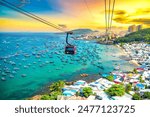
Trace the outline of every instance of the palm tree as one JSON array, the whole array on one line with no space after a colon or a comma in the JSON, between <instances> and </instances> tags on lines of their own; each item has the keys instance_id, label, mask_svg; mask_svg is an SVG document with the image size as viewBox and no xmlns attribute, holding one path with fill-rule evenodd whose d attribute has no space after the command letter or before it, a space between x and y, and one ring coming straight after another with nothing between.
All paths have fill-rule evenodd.
<instances>
[{"instance_id":1,"label":"palm tree","mask_svg":"<svg viewBox=\"0 0 150 117\"><path fill-rule=\"evenodd\" d=\"M60 81L53 83L50 87L50 92L56 91L60 91L60 93L63 87L64 87L65 83L64 81Z\"/></svg>"}]
</instances>

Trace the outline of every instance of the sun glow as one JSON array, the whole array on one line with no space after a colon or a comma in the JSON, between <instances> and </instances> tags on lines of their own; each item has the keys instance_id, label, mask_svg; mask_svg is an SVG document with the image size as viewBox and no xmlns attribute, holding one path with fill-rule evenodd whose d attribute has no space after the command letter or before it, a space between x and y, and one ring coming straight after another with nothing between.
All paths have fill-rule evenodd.
<instances>
[{"instance_id":1,"label":"sun glow","mask_svg":"<svg viewBox=\"0 0 150 117\"><path fill-rule=\"evenodd\" d=\"M105 28L104 4L104 1L100 0L87 0L88 6L90 10L91 11L88 10L83 1L78 0L74 1L67 0L63 1L59 1L59 5L61 6L61 12L57 13L52 13L48 12L44 14L40 12L34 14L37 14L51 22L58 25L61 24L65 25L66 27L70 29L81 28L90 28L95 30L99 30ZM115 9L113 20L113 27L117 28L118 26L118 30L120 28L127 29L128 26L134 24L142 24L145 28L150 27L150 10L149 6L150 2L149 0L116 0L116 4ZM12 13L7 11L7 17L5 16L0 16L0 31L27 31L31 32L31 31L35 32L38 31L36 32L58 31L55 29L47 26L39 22L21 15L21 16L16 17L9 17L10 13L11 15L12 16L13 14L15 15L19 13L15 13L11 14Z\"/></svg>"}]
</instances>

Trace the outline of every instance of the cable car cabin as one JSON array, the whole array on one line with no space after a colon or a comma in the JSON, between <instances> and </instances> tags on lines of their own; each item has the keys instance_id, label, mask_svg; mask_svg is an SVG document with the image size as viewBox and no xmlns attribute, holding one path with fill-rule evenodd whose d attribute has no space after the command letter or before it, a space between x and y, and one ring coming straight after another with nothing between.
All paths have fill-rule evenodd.
<instances>
[{"instance_id":1,"label":"cable car cabin","mask_svg":"<svg viewBox=\"0 0 150 117\"><path fill-rule=\"evenodd\" d=\"M72 45L67 45L65 48L65 54L72 54L72 55L76 53L76 47Z\"/></svg>"},{"instance_id":2,"label":"cable car cabin","mask_svg":"<svg viewBox=\"0 0 150 117\"><path fill-rule=\"evenodd\" d=\"M65 48L65 54L71 54L72 55L76 53L76 47L71 44L68 42L68 37L70 33L70 35L74 33L73 32L69 31L71 32L67 32L66 38L66 42L67 46Z\"/></svg>"}]
</instances>

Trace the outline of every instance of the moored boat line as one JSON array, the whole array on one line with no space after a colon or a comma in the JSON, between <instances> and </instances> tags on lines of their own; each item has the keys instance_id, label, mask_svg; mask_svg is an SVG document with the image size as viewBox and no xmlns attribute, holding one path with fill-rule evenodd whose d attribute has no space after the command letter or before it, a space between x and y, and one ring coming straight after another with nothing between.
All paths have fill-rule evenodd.
<instances>
[{"instance_id":1,"label":"moored boat line","mask_svg":"<svg viewBox=\"0 0 150 117\"><path fill-rule=\"evenodd\" d=\"M25 42L22 38L22 41L16 42L19 44L19 48L10 49L6 50L3 56L8 56L7 54L13 55L17 52L16 56L12 56L9 58L2 58L0 61L0 74L4 72L4 76L0 76L2 78L2 77L6 78L6 82L1 81L2 84L5 85L5 83L9 86L11 86L13 82L15 87L19 84L24 84L24 87L21 87L21 89L28 89L28 86L25 84L30 81L33 82L33 86L37 87L38 88L49 82L53 82L58 79L65 79L70 80L74 78L78 72L79 75L85 73L89 74L93 72L98 74L101 70L102 73L104 71L109 72L113 67L111 69L111 63L107 65L110 65L109 69L104 69L106 68L105 64L111 62L111 57L113 56L109 54L112 52L108 49L108 54L109 55L105 56L104 52L106 48L105 46L92 42L85 43L84 41L80 42L80 41L76 42L76 40L74 43L77 47L77 53L73 56L64 54L64 50L63 45L64 47L66 43L62 44L62 41L52 42L43 39L46 43L47 41L46 48L41 41L41 39L37 39L37 41L33 39L33 43L31 40L30 41L31 37L29 37L30 42ZM109 60L103 61L106 59L108 59L107 56L110 57ZM6 70L6 74L4 68L10 68ZM114 59L118 62L119 59L116 57L118 59ZM100 51L102 47L104 51ZM61 77L60 74L64 74ZM16 45L15 43L12 47ZM24 43L28 43L27 45ZM90 77L86 77L87 79ZM16 82L17 85L15 85L15 83ZM54 78L56 77L57 79Z\"/></svg>"}]
</instances>

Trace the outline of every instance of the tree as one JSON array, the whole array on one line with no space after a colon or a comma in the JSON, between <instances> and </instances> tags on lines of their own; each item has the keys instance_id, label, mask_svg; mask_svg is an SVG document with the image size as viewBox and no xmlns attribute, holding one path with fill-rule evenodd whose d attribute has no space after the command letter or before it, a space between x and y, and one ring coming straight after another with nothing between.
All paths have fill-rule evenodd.
<instances>
[{"instance_id":1,"label":"tree","mask_svg":"<svg viewBox=\"0 0 150 117\"><path fill-rule=\"evenodd\" d=\"M76 92L76 96L79 96L80 94L80 92Z\"/></svg>"},{"instance_id":2,"label":"tree","mask_svg":"<svg viewBox=\"0 0 150 117\"><path fill-rule=\"evenodd\" d=\"M146 28L148 29L143 29L139 31L135 32L129 34L124 36L125 37L121 37L115 40L115 43L123 43L121 42L125 43L129 42L133 42L138 41L136 42L141 42L146 41L144 42L150 43L150 28Z\"/></svg>"},{"instance_id":3,"label":"tree","mask_svg":"<svg viewBox=\"0 0 150 117\"><path fill-rule=\"evenodd\" d=\"M84 87L82 90L82 93L84 97L88 98L89 96L93 94L93 92L92 88L88 87Z\"/></svg>"},{"instance_id":4,"label":"tree","mask_svg":"<svg viewBox=\"0 0 150 117\"><path fill-rule=\"evenodd\" d=\"M113 81L114 79L113 75L110 75L106 77L109 81Z\"/></svg>"},{"instance_id":5,"label":"tree","mask_svg":"<svg viewBox=\"0 0 150 117\"><path fill-rule=\"evenodd\" d=\"M150 34L146 34L144 37L147 42L150 42Z\"/></svg>"},{"instance_id":6,"label":"tree","mask_svg":"<svg viewBox=\"0 0 150 117\"><path fill-rule=\"evenodd\" d=\"M144 93L143 97L149 99L150 99L150 92L144 92Z\"/></svg>"},{"instance_id":7,"label":"tree","mask_svg":"<svg viewBox=\"0 0 150 117\"><path fill-rule=\"evenodd\" d=\"M144 79L143 81L142 76L140 76L139 79L141 83L144 83Z\"/></svg>"},{"instance_id":8,"label":"tree","mask_svg":"<svg viewBox=\"0 0 150 117\"><path fill-rule=\"evenodd\" d=\"M133 73L137 74L138 73L136 69L134 67L133 72Z\"/></svg>"},{"instance_id":9,"label":"tree","mask_svg":"<svg viewBox=\"0 0 150 117\"><path fill-rule=\"evenodd\" d=\"M50 95L50 100L57 100L57 96L60 95L62 95L62 93L58 91L54 91L56 92L52 92Z\"/></svg>"},{"instance_id":10,"label":"tree","mask_svg":"<svg viewBox=\"0 0 150 117\"><path fill-rule=\"evenodd\" d=\"M56 82L50 85L50 92L57 91L61 92L62 88L64 87L65 83L64 81L60 81Z\"/></svg>"},{"instance_id":11,"label":"tree","mask_svg":"<svg viewBox=\"0 0 150 117\"><path fill-rule=\"evenodd\" d=\"M145 89L149 88L147 87L149 86L145 85Z\"/></svg>"},{"instance_id":12,"label":"tree","mask_svg":"<svg viewBox=\"0 0 150 117\"><path fill-rule=\"evenodd\" d=\"M141 94L135 93L132 98L134 100L142 100L141 96L139 95Z\"/></svg>"},{"instance_id":13,"label":"tree","mask_svg":"<svg viewBox=\"0 0 150 117\"><path fill-rule=\"evenodd\" d=\"M50 94L48 94L42 95L41 100L57 100L57 96L60 95L62 95L62 88L64 87L65 83L64 81L57 81L59 82L52 83L50 86Z\"/></svg>"},{"instance_id":14,"label":"tree","mask_svg":"<svg viewBox=\"0 0 150 117\"><path fill-rule=\"evenodd\" d=\"M57 96L60 95L62 95L62 93L58 91L54 91L56 92L52 92L49 94L42 95L41 100L57 100Z\"/></svg>"},{"instance_id":15,"label":"tree","mask_svg":"<svg viewBox=\"0 0 150 117\"><path fill-rule=\"evenodd\" d=\"M122 43L121 41L120 46L123 47L124 45L123 41Z\"/></svg>"},{"instance_id":16,"label":"tree","mask_svg":"<svg viewBox=\"0 0 150 117\"><path fill-rule=\"evenodd\" d=\"M134 91L139 91L139 88L135 86L134 89Z\"/></svg>"},{"instance_id":17,"label":"tree","mask_svg":"<svg viewBox=\"0 0 150 117\"><path fill-rule=\"evenodd\" d=\"M125 91L128 93L130 93L128 92L132 90L132 85L131 84L127 84L125 88Z\"/></svg>"},{"instance_id":18,"label":"tree","mask_svg":"<svg viewBox=\"0 0 150 117\"><path fill-rule=\"evenodd\" d=\"M41 100L50 100L50 96L47 94L41 96Z\"/></svg>"},{"instance_id":19,"label":"tree","mask_svg":"<svg viewBox=\"0 0 150 117\"><path fill-rule=\"evenodd\" d=\"M111 87L105 91L105 92L111 96L123 96L125 93L125 87L123 85L117 84L113 84L115 85L111 85L113 86Z\"/></svg>"}]
</instances>

